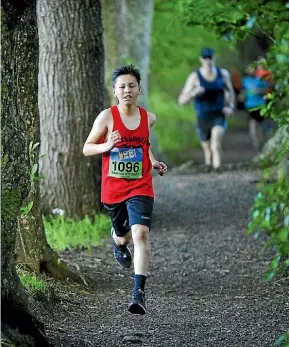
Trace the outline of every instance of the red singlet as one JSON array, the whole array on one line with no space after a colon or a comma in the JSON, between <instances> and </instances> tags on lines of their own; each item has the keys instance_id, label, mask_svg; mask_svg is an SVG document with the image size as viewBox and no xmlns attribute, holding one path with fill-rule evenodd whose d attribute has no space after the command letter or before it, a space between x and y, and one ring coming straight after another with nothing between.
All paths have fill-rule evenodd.
<instances>
[{"instance_id":1,"label":"red singlet","mask_svg":"<svg viewBox=\"0 0 289 347\"><path fill-rule=\"evenodd\" d=\"M122 140L110 152L102 153L102 191L101 198L102 202L110 204L121 202L134 196L140 195L154 197L151 172L152 166L149 157L149 150L150 146L149 139L149 134L148 115L145 109L138 107L140 114L140 124L135 130L129 130L123 123L117 106L111 106L111 111L113 119L113 131L118 130ZM135 176L133 178L122 178L126 175L129 177Z\"/></svg>"}]
</instances>

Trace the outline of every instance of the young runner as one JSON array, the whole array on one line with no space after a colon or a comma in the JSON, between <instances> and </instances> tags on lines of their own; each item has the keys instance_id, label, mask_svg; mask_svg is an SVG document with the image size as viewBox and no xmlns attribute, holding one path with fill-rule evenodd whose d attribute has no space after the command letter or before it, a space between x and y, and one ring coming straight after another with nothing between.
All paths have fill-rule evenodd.
<instances>
[{"instance_id":1,"label":"young runner","mask_svg":"<svg viewBox=\"0 0 289 347\"><path fill-rule=\"evenodd\" d=\"M156 160L150 148L149 138L150 128L156 123L156 116L142 108L137 106L137 99L141 92L140 82L141 78L139 71L132 65L125 65L117 68L113 73L112 78L114 95L118 100L118 105L102 111L98 116L84 145L83 152L86 156L102 154L102 191L101 196L103 204L108 211L112 222L112 235L115 260L124 268L129 268L132 263L132 255L127 245L132 239L134 246L134 287L132 293L132 299L128 309L132 314L146 314L146 309L144 292L150 258L150 252L149 231L151 227L151 222L154 200L154 194L152 182L151 169L156 169L161 176L167 172L167 166L162 162Z\"/></svg>"}]
</instances>

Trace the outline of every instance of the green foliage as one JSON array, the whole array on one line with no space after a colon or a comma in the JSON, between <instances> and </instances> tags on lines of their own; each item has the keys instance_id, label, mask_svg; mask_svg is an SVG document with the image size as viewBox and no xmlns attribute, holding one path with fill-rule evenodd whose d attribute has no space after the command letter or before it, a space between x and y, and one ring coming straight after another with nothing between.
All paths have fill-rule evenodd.
<instances>
[{"instance_id":1,"label":"green foliage","mask_svg":"<svg viewBox=\"0 0 289 347\"><path fill-rule=\"evenodd\" d=\"M52 217L44 217L43 219L46 236L48 242L52 248L58 251L62 251L66 249L71 249L81 247L90 249L90 248L101 244L103 239L109 232L111 225L109 218L105 215L96 215L93 222L87 216L83 219L78 221L62 216Z\"/></svg>"},{"instance_id":2,"label":"green foliage","mask_svg":"<svg viewBox=\"0 0 289 347\"><path fill-rule=\"evenodd\" d=\"M273 246L276 253L269 266L268 271L265 277L268 280L272 279L277 272L284 273L286 272L289 266L289 260L288 256L289 252L289 182L288 177L286 177L270 184L266 183L266 177L271 169L264 170L263 180L260 185L260 191L256 197L254 205L251 213L252 219L249 225L249 233L257 236L260 232L264 232L269 236L269 240L265 246Z\"/></svg>"},{"instance_id":3,"label":"green foliage","mask_svg":"<svg viewBox=\"0 0 289 347\"><path fill-rule=\"evenodd\" d=\"M278 347L289 347L289 331L287 331L276 340L274 345Z\"/></svg>"},{"instance_id":4,"label":"green foliage","mask_svg":"<svg viewBox=\"0 0 289 347\"><path fill-rule=\"evenodd\" d=\"M289 265L289 172L288 168L289 152L289 141L287 136L287 141L285 141L275 150L269 161L262 161L261 164L263 168L263 179L260 188L261 195L256 199L255 204L252 210L252 223L250 224L249 231L251 233L258 229L269 235L270 239L268 244L273 246L276 252L275 256L270 264L266 278L269 279L273 278L276 273L287 273ZM269 103L260 111L265 117L269 116L277 122L280 126L286 126L289 122L289 31L282 38L276 35L265 61L263 63L266 68L273 72L274 80L278 84L272 93L267 98ZM270 28L274 33L283 29L279 25ZM276 13L273 12L274 18L279 12L278 1L275 2L276 8ZM276 170L278 180L270 184L266 183L276 176ZM254 218L256 211L260 211L260 216ZM284 23L284 27L288 28L288 23ZM272 11L275 9L271 7Z\"/></svg>"},{"instance_id":5,"label":"green foliage","mask_svg":"<svg viewBox=\"0 0 289 347\"><path fill-rule=\"evenodd\" d=\"M30 201L28 204L20 209L20 215L23 217L27 217L33 206L33 201Z\"/></svg>"},{"instance_id":6,"label":"green foliage","mask_svg":"<svg viewBox=\"0 0 289 347\"><path fill-rule=\"evenodd\" d=\"M211 6L211 0L177 0L177 9L183 16L184 21L189 25L203 25L204 27L212 29L221 37L225 36L229 39L234 38L240 40L244 39L248 35L254 35L257 29L267 33L268 36L274 35L275 41L281 41L283 37L289 29L289 12L284 1L280 0L256 0L253 2L249 0L241 0L215 1L214 6Z\"/></svg>"},{"instance_id":7,"label":"green foliage","mask_svg":"<svg viewBox=\"0 0 289 347\"><path fill-rule=\"evenodd\" d=\"M228 66L230 59L232 61L234 53L231 49L231 42L218 39L214 32L200 26L192 28L184 25L182 16L175 11L175 6L174 2L165 2L161 0L156 0L152 36L152 46L150 80L150 90L149 99L150 109L157 115L157 121L155 129L159 142L162 151L167 153L171 160L177 164L180 153L194 147L198 146L199 142L196 136L195 127L195 113L192 105L184 106L179 106L177 102L178 96L189 74L199 66L199 58L200 52L203 47L208 45L214 47L216 51L218 59L222 62L222 66Z\"/></svg>"}]
</instances>

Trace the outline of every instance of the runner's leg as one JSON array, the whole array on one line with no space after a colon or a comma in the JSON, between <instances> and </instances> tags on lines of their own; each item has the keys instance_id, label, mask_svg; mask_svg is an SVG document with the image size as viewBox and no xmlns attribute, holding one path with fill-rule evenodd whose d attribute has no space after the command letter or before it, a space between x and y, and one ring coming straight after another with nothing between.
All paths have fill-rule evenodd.
<instances>
[{"instance_id":1,"label":"runner's leg","mask_svg":"<svg viewBox=\"0 0 289 347\"><path fill-rule=\"evenodd\" d=\"M205 161L206 166L207 165L211 165L212 161L212 154L210 141L201 141L201 145L203 149Z\"/></svg>"},{"instance_id":2,"label":"runner's leg","mask_svg":"<svg viewBox=\"0 0 289 347\"><path fill-rule=\"evenodd\" d=\"M211 123L209 120L200 118L197 121L197 127L196 125L197 134L200 140L204 155L205 162L205 166L206 165L210 166L212 162L212 155L210 143L211 131Z\"/></svg>"},{"instance_id":3,"label":"runner's leg","mask_svg":"<svg viewBox=\"0 0 289 347\"><path fill-rule=\"evenodd\" d=\"M127 202L129 218L129 223L131 227L133 244L134 244L134 286L132 296L132 300L129 307L129 311L132 313L141 314L145 314L146 312L144 292L148 271L150 259L150 241L149 237L153 207L153 197L138 196L131 199Z\"/></svg>"},{"instance_id":4,"label":"runner's leg","mask_svg":"<svg viewBox=\"0 0 289 347\"><path fill-rule=\"evenodd\" d=\"M120 203L112 204L104 204L105 208L108 210L112 225L111 235L113 240L114 248L114 257L119 264L124 268L129 268L132 263L132 258L131 253L127 245L131 239L131 233L130 228L128 222L128 216L127 207L125 201Z\"/></svg>"},{"instance_id":5,"label":"runner's leg","mask_svg":"<svg viewBox=\"0 0 289 347\"><path fill-rule=\"evenodd\" d=\"M222 162L222 142L225 131L224 127L219 125L217 125L212 128L211 142L212 158L212 164L214 168L218 168L221 166Z\"/></svg>"}]
</instances>

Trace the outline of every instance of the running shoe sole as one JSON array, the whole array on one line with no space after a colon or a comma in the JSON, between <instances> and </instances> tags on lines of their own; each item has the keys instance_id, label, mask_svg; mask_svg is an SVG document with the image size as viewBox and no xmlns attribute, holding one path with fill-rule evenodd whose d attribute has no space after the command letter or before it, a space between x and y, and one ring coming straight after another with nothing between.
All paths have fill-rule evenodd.
<instances>
[{"instance_id":1,"label":"running shoe sole","mask_svg":"<svg viewBox=\"0 0 289 347\"><path fill-rule=\"evenodd\" d=\"M146 314L146 309L141 304L131 303L129 306L128 311L132 314L138 314L142 315Z\"/></svg>"}]
</instances>

